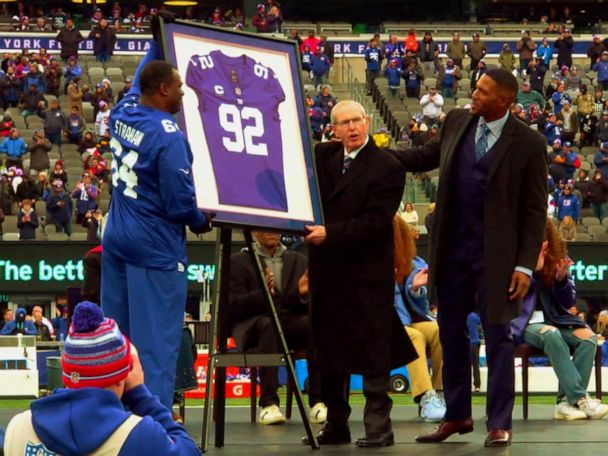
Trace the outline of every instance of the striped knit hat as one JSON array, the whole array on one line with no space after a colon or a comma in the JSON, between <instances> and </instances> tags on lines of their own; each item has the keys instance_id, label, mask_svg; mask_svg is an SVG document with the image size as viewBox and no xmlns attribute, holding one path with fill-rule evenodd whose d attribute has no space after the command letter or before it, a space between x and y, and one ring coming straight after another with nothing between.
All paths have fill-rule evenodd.
<instances>
[{"instance_id":1,"label":"striped knit hat","mask_svg":"<svg viewBox=\"0 0 608 456\"><path fill-rule=\"evenodd\" d=\"M130 371L132 365L130 353L130 342L122 333L113 319L105 317L100 307L93 303L85 301L76 305L62 356L62 376L63 384L69 388L78 388L93 387L104 388L117 383L126 378Z\"/></svg>"}]
</instances>

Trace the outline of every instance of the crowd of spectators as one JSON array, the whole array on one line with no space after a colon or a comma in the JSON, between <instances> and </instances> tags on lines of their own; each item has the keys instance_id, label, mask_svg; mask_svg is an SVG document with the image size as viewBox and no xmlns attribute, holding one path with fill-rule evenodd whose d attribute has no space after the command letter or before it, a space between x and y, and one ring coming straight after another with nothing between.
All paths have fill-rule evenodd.
<instances>
[{"instance_id":1,"label":"crowd of spectators","mask_svg":"<svg viewBox=\"0 0 608 456\"><path fill-rule=\"evenodd\" d=\"M49 319L44 316L42 307L37 305L32 307L30 315L27 315L26 308L20 307L14 311L7 308L2 309L2 318L0 318L0 335L15 335L19 334L36 336L38 341L64 340L67 335L68 327L68 310L67 306L61 307L57 307L55 318Z\"/></svg>"},{"instance_id":2,"label":"crowd of spectators","mask_svg":"<svg viewBox=\"0 0 608 456\"><path fill-rule=\"evenodd\" d=\"M110 109L115 100L109 78L103 78L91 93L87 85L80 83L83 70L76 55L61 63L60 56L51 55L43 49L36 52L4 53L0 68L0 97L4 111L0 123L0 211L2 216L17 215L17 226L4 226L4 232L19 229L20 239L35 239L38 231L53 223L57 230L72 235L72 220L88 230L90 240L99 239L99 223L93 221L99 219L98 192L108 185L109 163L102 155L109 152L109 135L108 126ZM59 154L59 147L66 143L72 144L73 157L79 158L81 171L69 179ZM88 125L83 115L83 104L91 105L95 121ZM131 78L126 78L124 87L117 96L121 98L131 85ZM45 213L38 214L42 206L35 203L44 202ZM64 99L65 106L60 106L59 99Z\"/></svg>"},{"instance_id":3,"label":"crowd of spectators","mask_svg":"<svg viewBox=\"0 0 608 456\"><path fill-rule=\"evenodd\" d=\"M417 146L436 136L448 111L456 106L467 108L477 82L490 67L499 67L509 70L519 78L520 90L511 112L521 121L545 135L548 143L548 181L551 192L548 213L555 216L558 222L565 225L563 233L575 231L569 240L576 239L577 226L582 220L583 209L590 208L594 217L600 222L608 216L608 102L605 91L608 87L608 40L595 35L588 49L589 64L575 66L572 59L573 39L568 28L560 27L537 43L532 39L528 31L524 31L516 45L517 56L506 42L503 46L496 65L486 62L487 46L475 32L465 47L458 33L454 33L447 47L446 58L442 59L431 33L427 32L420 40L413 29L403 40L392 34L386 43L382 43L378 34L370 41L365 51L366 69L366 89L369 96L376 86L386 90L379 99L397 102L397 109L407 109L412 115L411 121L401 128L399 138ZM383 75L387 84L378 85L375 80Z\"/></svg>"},{"instance_id":4,"label":"crowd of spectators","mask_svg":"<svg viewBox=\"0 0 608 456\"><path fill-rule=\"evenodd\" d=\"M59 32L70 28L70 22L74 25L72 14L77 11L79 19L78 29L92 29L89 38L95 39L96 44L102 46L110 45L116 33L132 33L149 32L149 25L152 17L158 13L158 9L149 3L141 2L135 7L115 2L97 5L94 9L74 7L73 11L67 11L61 7L52 7L47 9L29 4L31 2L17 1L13 7L6 3L0 4L0 20L9 24L11 29L16 31L40 33ZM249 23L260 32L280 32L283 19L280 4L271 0L267 0L257 6L256 13L247 20L244 15L242 6L239 2L232 7L224 8L219 6L178 8L175 12L185 19L212 25L242 29ZM158 7L161 2L151 2ZM162 8L171 9L170 5Z\"/></svg>"}]
</instances>

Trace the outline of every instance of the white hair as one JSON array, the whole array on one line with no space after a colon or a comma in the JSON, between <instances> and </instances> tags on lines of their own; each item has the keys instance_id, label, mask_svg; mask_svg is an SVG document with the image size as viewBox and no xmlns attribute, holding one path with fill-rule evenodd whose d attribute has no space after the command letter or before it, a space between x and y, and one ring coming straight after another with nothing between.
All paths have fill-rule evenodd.
<instances>
[{"instance_id":1,"label":"white hair","mask_svg":"<svg viewBox=\"0 0 608 456\"><path fill-rule=\"evenodd\" d=\"M336 112L348 105L355 105L361 113L362 117L366 117L367 115L365 108L358 102L353 100L343 100L338 102L331 111L330 118L332 124L336 124Z\"/></svg>"}]
</instances>

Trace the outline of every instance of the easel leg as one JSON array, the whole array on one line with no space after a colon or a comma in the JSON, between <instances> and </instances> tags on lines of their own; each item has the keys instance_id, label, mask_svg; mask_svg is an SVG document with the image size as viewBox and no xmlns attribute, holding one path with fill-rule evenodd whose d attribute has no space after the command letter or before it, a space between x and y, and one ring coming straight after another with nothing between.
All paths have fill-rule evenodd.
<instances>
[{"instance_id":1,"label":"easel leg","mask_svg":"<svg viewBox=\"0 0 608 456\"><path fill-rule=\"evenodd\" d=\"M220 228L220 235L216 244L216 264L218 264L217 281L217 287L212 311L211 326L208 342L209 350L202 430L201 448L204 453L208 450L209 426L211 418L211 399L216 357L226 352L226 342L227 338L224 314L228 307L231 245L231 230L227 228ZM225 398L225 368L218 368L216 375L214 409L214 418L216 422L215 446L220 447L224 444ZM224 313L219 311L224 308Z\"/></svg>"},{"instance_id":2,"label":"easel leg","mask_svg":"<svg viewBox=\"0 0 608 456\"><path fill-rule=\"evenodd\" d=\"M297 385L294 365L290 353L274 303L266 282L262 265L259 257L254 253L252 236L250 229L244 229L243 232L248 249L258 277L258 280L266 298L266 300L271 311L273 325L279 338L288 376L288 382L292 382L293 384ZM306 434L309 440L311 448L316 449L320 449L317 440L313 433L312 429L304 403L302 394L299 388L295 388L295 396L305 429Z\"/></svg>"}]
</instances>

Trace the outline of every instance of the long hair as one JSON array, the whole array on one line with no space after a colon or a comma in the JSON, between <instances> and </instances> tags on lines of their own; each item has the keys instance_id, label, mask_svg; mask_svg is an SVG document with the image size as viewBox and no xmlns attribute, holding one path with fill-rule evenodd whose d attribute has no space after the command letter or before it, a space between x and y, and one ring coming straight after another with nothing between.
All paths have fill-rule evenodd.
<instances>
[{"instance_id":1,"label":"long hair","mask_svg":"<svg viewBox=\"0 0 608 456\"><path fill-rule=\"evenodd\" d=\"M566 257L568 253L565 241L562 238L551 220L547 219L545 230L545 238L548 242L548 250L544 260L544 264L542 268L539 272L542 282L546 285L550 285L555 280L556 268L557 263L562 259Z\"/></svg>"},{"instance_id":2,"label":"long hair","mask_svg":"<svg viewBox=\"0 0 608 456\"><path fill-rule=\"evenodd\" d=\"M598 314L596 332L598 334L603 334L606 330L608 327L608 315L605 311L603 311Z\"/></svg>"},{"instance_id":3,"label":"long hair","mask_svg":"<svg viewBox=\"0 0 608 456\"><path fill-rule=\"evenodd\" d=\"M411 272L412 268L412 262L416 254L416 247L413 233L411 229L400 216L396 215L393 219L394 251L395 273L395 280L402 285Z\"/></svg>"}]
</instances>

